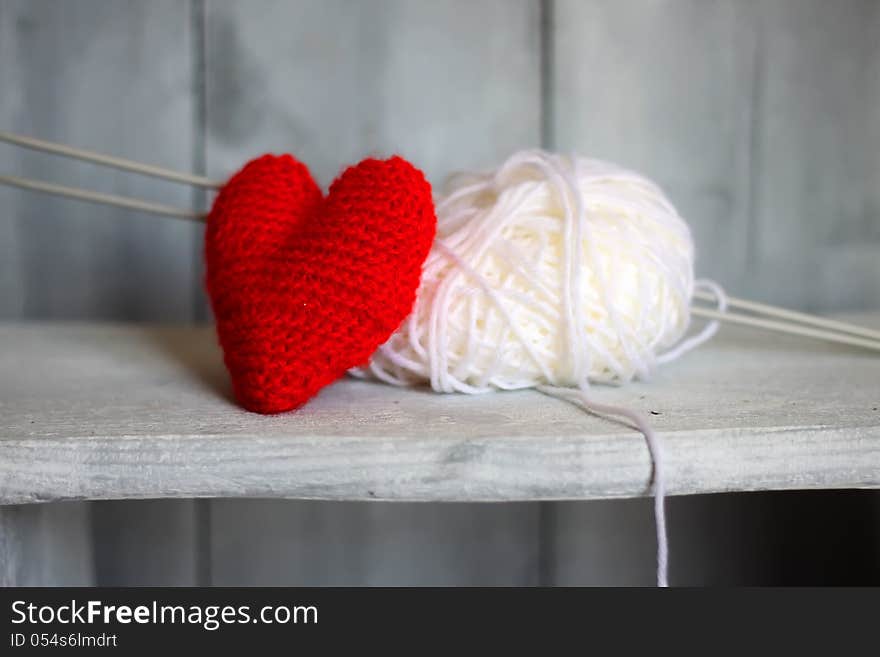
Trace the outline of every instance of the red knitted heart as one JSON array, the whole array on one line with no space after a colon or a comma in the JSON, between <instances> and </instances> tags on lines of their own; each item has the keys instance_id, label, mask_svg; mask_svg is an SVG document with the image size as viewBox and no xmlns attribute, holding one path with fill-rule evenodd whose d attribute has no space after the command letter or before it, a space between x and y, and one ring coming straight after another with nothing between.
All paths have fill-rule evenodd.
<instances>
[{"instance_id":1,"label":"red knitted heart","mask_svg":"<svg viewBox=\"0 0 880 657\"><path fill-rule=\"evenodd\" d=\"M423 174L399 156L386 160L367 159L343 172L324 199L306 166L290 156L265 155L250 162L221 189L209 216L206 237L206 282L217 325L217 331L237 399L247 409L262 413L275 413L298 408L324 386L343 376L348 369L364 364L412 310L423 264L434 238L436 224L431 189Z\"/></svg>"}]
</instances>

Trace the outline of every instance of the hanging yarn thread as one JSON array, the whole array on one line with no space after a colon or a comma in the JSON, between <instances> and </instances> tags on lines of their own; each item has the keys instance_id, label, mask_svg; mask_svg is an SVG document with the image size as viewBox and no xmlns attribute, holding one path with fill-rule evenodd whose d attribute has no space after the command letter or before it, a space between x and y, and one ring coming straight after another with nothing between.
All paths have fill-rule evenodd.
<instances>
[{"instance_id":1,"label":"hanging yarn thread","mask_svg":"<svg viewBox=\"0 0 880 657\"><path fill-rule=\"evenodd\" d=\"M695 288L693 242L687 225L657 185L642 176L606 162L533 150L516 153L494 172L457 174L449 180L444 195L437 199L437 237L423 269L421 285L413 312L365 366L350 373L398 385L429 384L435 391L470 393L529 388L578 403L591 412L623 418L645 435L654 465L653 485L658 544L658 584L666 585L667 550L664 508L664 485L661 446L645 418L638 411L599 403L589 395L590 383L622 384L649 375L652 369L709 339L718 328L714 321L693 337L682 340L690 321L689 305ZM724 308L723 292L711 282L699 282L718 299Z\"/></svg>"}]
</instances>

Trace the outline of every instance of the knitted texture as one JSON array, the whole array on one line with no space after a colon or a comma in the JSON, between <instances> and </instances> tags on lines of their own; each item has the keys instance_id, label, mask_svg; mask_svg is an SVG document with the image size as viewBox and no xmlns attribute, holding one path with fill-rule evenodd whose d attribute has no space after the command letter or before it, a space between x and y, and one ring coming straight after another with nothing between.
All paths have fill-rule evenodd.
<instances>
[{"instance_id":1,"label":"knitted texture","mask_svg":"<svg viewBox=\"0 0 880 657\"><path fill-rule=\"evenodd\" d=\"M436 223L430 185L420 171L398 156L387 160L367 159L345 170L333 183L325 199L305 165L289 155L265 155L250 162L223 186L209 214L205 243L206 281L219 337L236 398L247 409L262 413L276 413L295 409L352 367L363 365L412 310L423 264L433 241Z\"/></svg>"}]
</instances>

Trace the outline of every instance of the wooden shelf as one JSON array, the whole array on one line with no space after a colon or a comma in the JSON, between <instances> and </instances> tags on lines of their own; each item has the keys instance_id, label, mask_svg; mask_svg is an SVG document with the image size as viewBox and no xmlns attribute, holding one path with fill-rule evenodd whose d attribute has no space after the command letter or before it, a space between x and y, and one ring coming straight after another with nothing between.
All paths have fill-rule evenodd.
<instances>
[{"instance_id":1,"label":"wooden shelf","mask_svg":"<svg viewBox=\"0 0 880 657\"><path fill-rule=\"evenodd\" d=\"M481 396L447 395L350 380L335 384L298 412L268 418L243 411L230 400L226 375L211 329L102 324L26 323L0 326L0 504L12 504L77 499L208 497L279 497L313 499L478 501L589 499L646 495L651 466L642 436L629 428L532 391L500 393ZM741 490L880 487L880 358L868 352L726 327L712 343L659 371L651 382L595 390L601 400L648 410L665 444L670 494L683 494ZM862 323L880 325L880 315L858 318Z\"/></svg>"}]
</instances>

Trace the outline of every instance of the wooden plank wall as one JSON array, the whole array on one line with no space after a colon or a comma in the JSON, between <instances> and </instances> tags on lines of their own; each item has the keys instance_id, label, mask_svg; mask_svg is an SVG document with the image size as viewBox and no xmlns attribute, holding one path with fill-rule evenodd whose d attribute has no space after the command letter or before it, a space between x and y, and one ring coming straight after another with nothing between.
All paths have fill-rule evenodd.
<instances>
[{"instance_id":1,"label":"wooden plank wall","mask_svg":"<svg viewBox=\"0 0 880 657\"><path fill-rule=\"evenodd\" d=\"M344 165L369 154L400 152L424 168L435 184L453 169L491 166L515 149L540 145L621 161L659 180L693 227L699 250L698 273L715 277L735 293L815 311L880 309L880 2L873 0L391 0L259 0L159 0L152 2L0 0L0 127L180 169L223 176L260 151L292 151L307 162L325 186ZM234 500L108 503L3 509L0 518L0 582L125 584L378 583L650 583L652 530L650 506L644 501L575 504L389 505ZM104 319L190 322L208 318L201 286L200 227L0 188L0 318ZM683 551L694 558L681 581L760 579L761 550L738 550L734 541L713 541L714 555L696 563L716 509L744 533L773 530L768 518L783 507L733 500L674 500L670 519ZM188 189L0 146L0 170L185 206L202 200ZM46 554L63 544L65 568L36 571L21 559L38 547Z\"/></svg>"},{"instance_id":2,"label":"wooden plank wall","mask_svg":"<svg viewBox=\"0 0 880 657\"><path fill-rule=\"evenodd\" d=\"M192 61L192 30L189 5L174 0L123 3L107 0L62 3L45 0L1 0L0 11L0 125L9 130L184 170L192 168L194 153L194 106L196 74ZM140 217L110 209L0 187L0 318L193 321L200 292L196 281L200 229L185 222ZM77 569L78 582L105 581L104 573L126 572L120 583L138 582L144 573L169 572L183 585L192 581L177 563L191 562L193 550L178 526L192 522L193 503L159 501L137 506L70 504L58 509L39 505L7 514L3 526L42 527L41 531L19 531L20 555L40 555L47 537L56 537L59 554L68 549L86 551L80 559L92 564L91 538L94 526L96 553L106 556L97 570ZM67 160L5 147L0 150L3 171L67 184L187 206L193 194L187 189ZM61 514L81 520L48 530L49 521ZM49 571L42 577L30 573L24 581L43 584L59 580ZM174 544L173 557L152 548L165 540ZM122 546L140 546L137 551L117 551Z\"/></svg>"}]
</instances>

